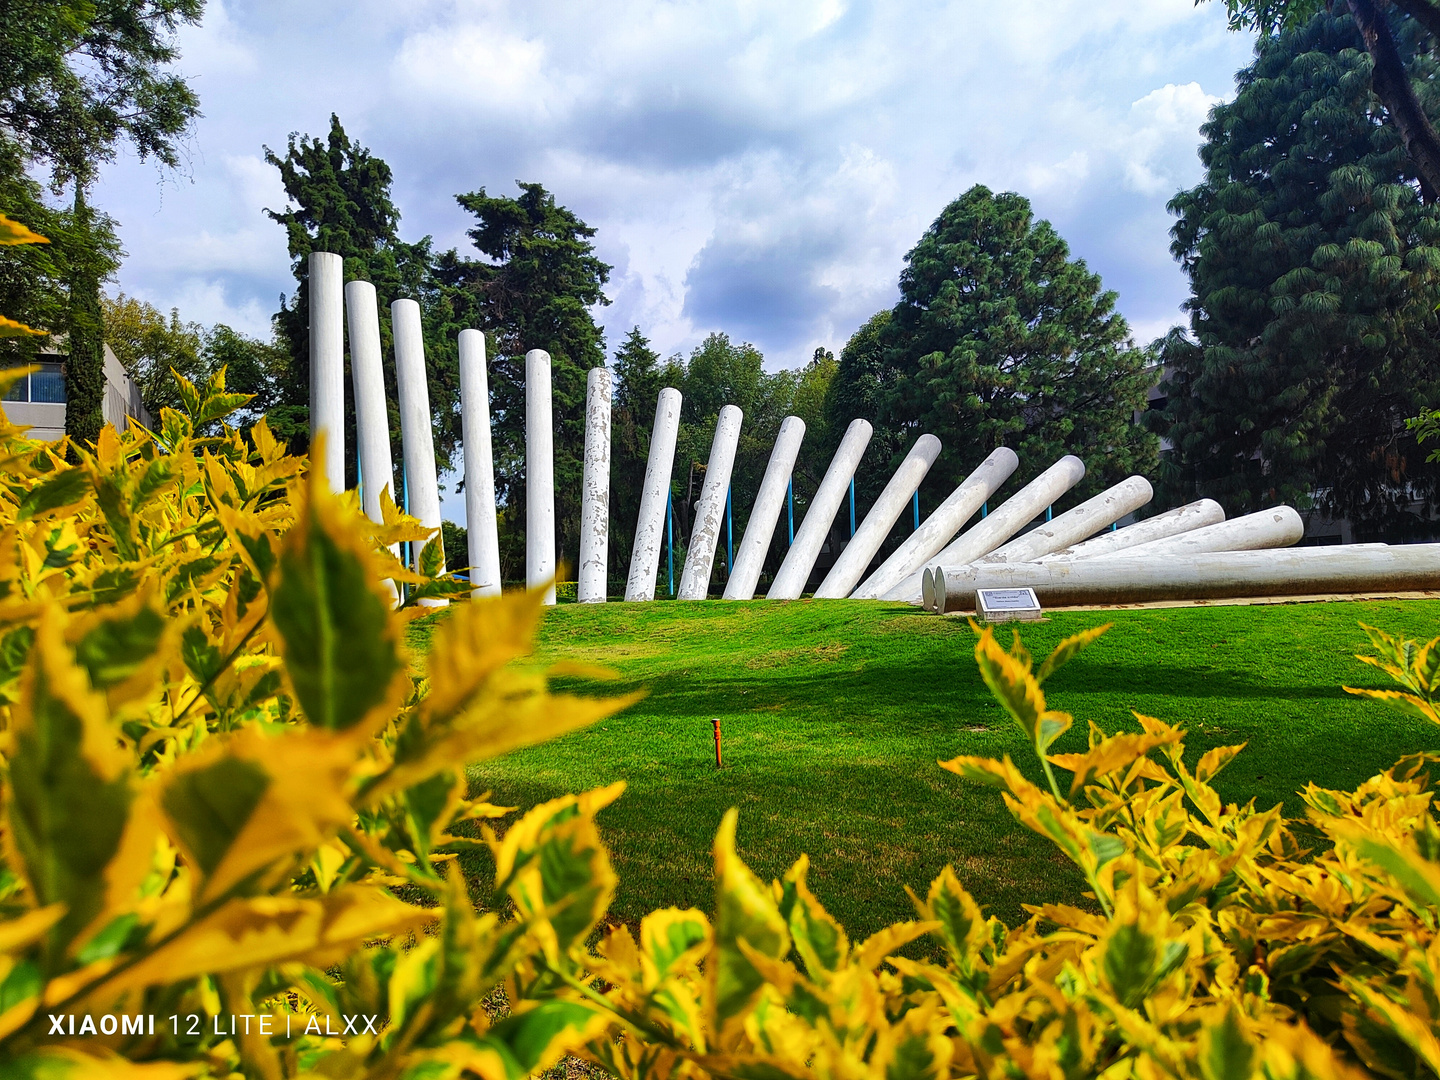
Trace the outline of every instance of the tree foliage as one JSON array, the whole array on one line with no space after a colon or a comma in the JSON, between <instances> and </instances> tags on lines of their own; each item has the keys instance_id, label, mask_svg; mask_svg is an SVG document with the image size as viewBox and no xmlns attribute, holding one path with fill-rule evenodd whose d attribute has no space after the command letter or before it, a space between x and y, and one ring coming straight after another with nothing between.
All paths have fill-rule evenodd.
<instances>
[{"instance_id":1,"label":"tree foliage","mask_svg":"<svg viewBox=\"0 0 1440 1080\"><path fill-rule=\"evenodd\" d=\"M1083 458L1089 470L1079 494L1094 491L1129 474L1148 471L1154 461L1155 440L1133 424L1153 381L1148 354L1132 345L1127 324L1115 310L1116 299L1045 221L1035 221L1028 200L1013 193L994 194L979 184L946 207L909 254L900 279L901 300L891 312L873 317L843 349L828 405L833 439L856 415L872 421L875 471L885 477L921 433L935 434L944 448L929 481L946 493L992 450L1006 444L1020 456L1022 474L1034 475L1068 452Z\"/></svg>"},{"instance_id":2,"label":"tree foliage","mask_svg":"<svg viewBox=\"0 0 1440 1080\"><path fill-rule=\"evenodd\" d=\"M1300 28L1260 40L1255 62L1239 73L1236 100L1216 108L1203 130L1205 179L1170 204L1178 216L1172 249L1191 278L1190 335L1174 333L1163 343L1169 383L1167 407L1154 421L1176 445L1164 478L1175 499L1197 492L1216 497L1232 514L1283 501L1315 504L1330 515L1352 518L1364 533L1401 536L1418 526L1407 504L1433 499L1440 473L1428 466L1404 422L1439 394L1440 210L1423 202L1400 139L1382 120L1369 86L1369 64L1350 18L1322 13ZM1432 72L1435 63L1425 60L1418 73Z\"/></svg>"}]
</instances>

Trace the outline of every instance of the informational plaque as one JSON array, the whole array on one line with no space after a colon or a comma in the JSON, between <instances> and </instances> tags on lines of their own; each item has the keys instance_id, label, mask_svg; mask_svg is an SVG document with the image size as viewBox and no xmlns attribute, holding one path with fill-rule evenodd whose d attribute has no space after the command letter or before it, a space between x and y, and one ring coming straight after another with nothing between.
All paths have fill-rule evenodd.
<instances>
[{"instance_id":1,"label":"informational plaque","mask_svg":"<svg viewBox=\"0 0 1440 1080\"><path fill-rule=\"evenodd\" d=\"M984 621L994 623L1013 621L1035 621L1042 617L1041 607L1033 589L1028 588L984 589L977 590L977 602L978 614Z\"/></svg>"}]
</instances>

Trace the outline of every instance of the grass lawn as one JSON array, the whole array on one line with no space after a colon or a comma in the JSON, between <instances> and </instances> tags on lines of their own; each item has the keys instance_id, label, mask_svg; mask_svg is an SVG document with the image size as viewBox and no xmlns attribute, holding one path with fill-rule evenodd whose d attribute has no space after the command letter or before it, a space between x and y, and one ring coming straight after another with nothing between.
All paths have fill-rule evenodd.
<instances>
[{"instance_id":1,"label":"grass lawn","mask_svg":"<svg viewBox=\"0 0 1440 1080\"><path fill-rule=\"evenodd\" d=\"M574 659L611 666L623 676L619 686L648 688L648 697L624 713L579 733L474 767L471 777L503 803L523 806L624 778L630 787L601 817L622 883L612 914L629 922L662 905L711 907L710 843L724 809L739 806L741 854L762 878L779 877L802 851L810 855L812 888L855 937L914 914L902 886L922 892L947 861L986 908L1014 924L1024 903L1079 899L1080 879L1052 847L1013 822L997 794L939 769L935 761L961 754L1010 755L1037 780L1041 775L1016 728L991 700L973 664L973 634L964 620L924 614L906 606L840 601L710 602L558 606L543 622L538 660ZM1021 631L1037 661L1064 635L1111 620L1115 628L1046 684L1050 706L1074 713L1076 725L1056 751L1082 750L1090 719L1110 730L1133 724L1132 709L1184 724L1193 758L1212 746L1248 742L1248 748L1219 779L1225 798L1302 811L1295 792L1310 780L1333 788L1352 787L1407 752L1440 746L1440 732L1377 703L1346 695L1340 685L1382 686L1385 677L1352 659L1367 646L1359 620L1424 640L1440 633L1440 601L1390 601L1053 614ZM723 721L725 769L714 768L711 717Z\"/></svg>"}]
</instances>

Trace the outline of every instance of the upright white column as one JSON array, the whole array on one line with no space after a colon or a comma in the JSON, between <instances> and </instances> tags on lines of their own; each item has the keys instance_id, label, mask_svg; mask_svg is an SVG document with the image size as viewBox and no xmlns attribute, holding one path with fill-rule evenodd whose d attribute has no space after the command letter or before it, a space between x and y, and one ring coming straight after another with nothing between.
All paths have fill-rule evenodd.
<instances>
[{"instance_id":1,"label":"upright white column","mask_svg":"<svg viewBox=\"0 0 1440 1080\"><path fill-rule=\"evenodd\" d=\"M804 519L767 595L768 599L795 599L801 595L836 514L873 432L872 424L862 419L854 419L850 424L807 511Z\"/></svg>"},{"instance_id":2,"label":"upright white column","mask_svg":"<svg viewBox=\"0 0 1440 1080\"><path fill-rule=\"evenodd\" d=\"M1226 516L1220 505L1212 499L1201 499L1113 531L1042 557L1042 561L1089 558L1116 553L1151 541L1180 535L1202 527L1224 521Z\"/></svg>"},{"instance_id":3,"label":"upright white column","mask_svg":"<svg viewBox=\"0 0 1440 1080\"><path fill-rule=\"evenodd\" d=\"M659 396L634 540L625 596L626 601L650 601L654 599L655 582L665 529L665 519L682 401L680 391L666 387Z\"/></svg>"},{"instance_id":4,"label":"upright white column","mask_svg":"<svg viewBox=\"0 0 1440 1080\"><path fill-rule=\"evenodd\" d=\"M934 611L974 610L977 589L1034 588L1043 607L1303 595L1386 594L1440 588L1440 544L1398 545L1366 544L1305 548L1177 553L1160 558L1122 554L1104 558L1010 564L998 563L934 568L936 578Z\"/></svg>"},{"instance_id":5,"label":"upright white column","mask_svg":"<svg viewBox=\"0 0 1440 1080\"><path fill-rule=\"evenodd\" d=\"M333 492L344 491L345 463L343 352L343 301L342 296L343 260L338 254L313 251L309 257L309 331L311 391L310 434L312 446L324 433L326 481Z\"/></svg>"},{"instance_id":6,"label":"upright white column","mask_svg":"<svg viewBox=\"0 0 1440 1080\"><path fill-rule=\"evenodd\" d=\"M586 425L582 485L580 560L577 578L577 601L581 603L604 603L607 597L607 583L612 389L611 371L604 366L591 369L587 376Z\"/></svg>"},{"instance_id":7,"label":"upright white column","mask_svg":"<svg viewBox=\"0 0 1440 1080\"><path fill-rule=\"evenodd\" d=\"M1194 530L1181 535L1153 541L1123 551L1125 557L1185 555L1222 551L1235 551L1285 547L1296 544L1304 535L1304 522L1292 507L1279 506Z\"/></svg>"},{"instance_id":8,"label":"upright white column","mask_svg":"<svg viewBox=\"0 0 1440 1080\"><path fill-rule=\"evenodd\" d=\"M556 569L554 501L553 426L551 374L551 358L545 350L529 350L525 358L526 449L526 566L527 588L533 590L549 583L544 596L544 604L554 604L556 595L554 580Z\"/></svg>"},{"instance_id":9,"label":"upright white column","mask_svg":"<svg viewBox=\"0 0 1440 1080\"><path fill-rule=\"evenodd\" d=\"M364 512L373 521L382 522L381 492L389 487L392 501L396 499L393 483L393 466L389 436L389 421L386 403L376 291L372 283L358 280L343 286L349 337L352 374L357 426L357 452L362 483Z\"/></svg>"},{"instance_id":10,"label":"upright white column","mask_svg":"<svg viewBox=\"0 0 1440 1080\"><path fill-rule=\"evenodd\" d=\"M992 452L912 534L851 595L857 599L879 599L908 576L922 570L927 562L950 542L964 525L1011 475L1018 466L1018 457L1010 448L1000 447Z\"/></svg>"},{"instance_id":11,"label":"upright white column","mask_svg":"<svg viewBox=\"0 0 1440 1080\"><path fill-rule=\"evenodd\" d=\"M1078 457L1066 455L974 526L940 551L932 561L941 565L955 566L973 562L1000 546L1083 478L1086 467ZM910 575L884 595L884 599L919 603L922 599L922 574L918 572Z\"/></svg>"},{"instance_id":12,"label":"upright white column","mask_svg":"<svg viewBox=\"0 0 1440 1080\"><path fill-rule=\"evenodd\" d=\"M723 519L728 491L743 417L742 410L733 405L725 405L719 414L686 558L677 592L677 598L683 600L702 600L707 597L719 532Z\"/></svg>"},{"instance_id":13,"label":"upright white column","mask_svg":"<svg viewBox=\"0 0 1440 1080\"><path fill-rule=\"evenodd\" d=\"M748 600L753 598L780 513L783 508L789 483L805 432L805 424L798 416L788 416L782 422L744 534L735 555L735 562L724 593L724 600Z\"/></svg>"},{"instance_id":14,"label":"upright white column","mask_svg":"<svg viewBox=\"0 0 1440 1080\"><path fill-rule=\"evenodd\" d=\"M420 310L418 303L408 298L392 302L392 319L406 484L409 490L409 513L427 528L438 531L442 525L433 442L432 415L429 407L427 378ZM449 602L442 599L420 600L421 606L444 606Z\"/></svg>"},{"instance_id":15,"label":"upright white column","mask_svg":"<svg viewBox=\"0 0 1440 1080\"><path fill-rule=\"evenodd\" d=\"M897 519L909 504L912 496L942 450L940 441L933 435L923 434L903 460L814 594L815 598L842 598L848 596L860 579Z\"/></svg>"},{"instance_id":16,"label":"upright white column","mask_svg":"<svg viewBox=\"0 0 1440 1080\"><path fill-rule=\"evenodd\" d=\"M1153 496L1153 490L1148 480L1136 474L1113 486L983 557L984 562L1029 562L1083 540L1149 502Z\"/></svg>"},{"instance_id":17,"label":"upright white column","mask_svg":"<svg viewBox=\"0 0 1440 1080\"><path fill-rule=\"evenodd\" d=\"M467 329L459 333L459 359L468 551L473 596L499 595L501 591L501 575L499 555L485 340L482 331Z\"/></svg>"}]
</instances>

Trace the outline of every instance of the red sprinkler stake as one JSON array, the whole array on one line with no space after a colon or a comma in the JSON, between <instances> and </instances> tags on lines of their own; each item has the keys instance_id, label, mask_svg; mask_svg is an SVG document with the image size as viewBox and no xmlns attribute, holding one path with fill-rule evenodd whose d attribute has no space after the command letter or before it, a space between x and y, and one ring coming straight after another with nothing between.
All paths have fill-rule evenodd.
<instances>
[{"instance_id":1,"label":"red sprinkler stake","mask_svg":"<svg viewBox=\"0 0 1440 1080\"><path fill-rule=\"evenodd\" d=\"M712 721L714 736L715 748L715 763L717 768L723 767L722 762L721 733L720 721L719 718L713 718Z\"/></svg>"}]
</instances>

